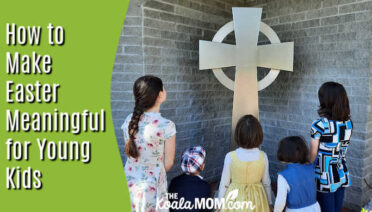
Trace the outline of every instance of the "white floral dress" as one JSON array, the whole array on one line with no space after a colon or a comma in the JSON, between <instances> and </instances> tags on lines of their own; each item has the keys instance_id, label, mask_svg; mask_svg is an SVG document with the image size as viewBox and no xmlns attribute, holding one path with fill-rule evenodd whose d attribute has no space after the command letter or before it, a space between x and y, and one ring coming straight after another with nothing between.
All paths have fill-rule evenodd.
<instances>
[{"instance_id":1,"label":"white floral dress","mask_svg":"<svg viewBox=\"0 0 372 212\"><path fill-rule=\"evenodd\" d=\"M125 166L125 171L131 199L132 211L141 212L146 212L165 211L163 210L156 209L156 201L166 197L167 191L167 183L166 174L163 161L164 159L164 145L165 141L172 137L176 132L175 124L173 122L162 117L160 113L154 112L145 112L141 117L138 125L139 129L135 137L135 142L140 156L136 159L128 157ZM122 127L125 141L129 140L128 126L132 116L131 113L126 119Z\"/></svg>"}]
</instances>

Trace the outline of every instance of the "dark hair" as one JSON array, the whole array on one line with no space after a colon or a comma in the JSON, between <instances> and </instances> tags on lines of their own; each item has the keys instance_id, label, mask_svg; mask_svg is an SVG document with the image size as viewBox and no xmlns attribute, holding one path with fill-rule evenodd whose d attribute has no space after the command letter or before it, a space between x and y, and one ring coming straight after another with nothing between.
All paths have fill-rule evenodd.
<instances>
[{"instance_id":1,"label":"dark hair","mask_svg":"<svg viewBox=\"0 0 372 212\"><path fill-rule=\"evenodd\" d=\"M308 157L309 151L303 137L297 136L289 136L291 137L286 137L282 139L279 143L278 149L277 152L277 159L282 162L293 163L299 163L303 164L308 163Z\"/></svg>"},{"instance_id":2,"label":"dark hair","mask_svg":"<svg viewBox=\"0 0 372 212\"><path fill-rule=\"evenodd\" d=\"M135 100L135 104L132 116L128 126L129 141L126 144L125 150L127 155L134 158L138 158L139 154L137 147L135 143L135 136L138 131L138 124L141 116L145 110L150 108L154 106L158 97L160 91L163 91L163 84L161 79L157 77L148 75L138 78L135 82L133 88L133 92Z\"/></svg>"},{"instance_id":3,"label":"dark hair","mask_svg":"<svg viewBox=\"0 0 372 212\"><path fill-rule=\"evenodd\" d=\"M263 139L263 135L262 128L258 120L252 115L246 115L239 119L239 120L236 126L235 131L235 140L238 146L240 147L249 149L250 148L255 148L260 146L262 142Z\"/></svg>"},{"instance_id":4,"label":"dark hair","mask_svg":"<svg viewBox=\"0 0 372 212\"><path fill-rule=\"evenodd\" d=\"M318 96L320 105L318 111L319 116L329 119L339 121L346 121L350 119L350 111L349 102L345 88L341 84L334 82L325 82L320 88L318 92Z\"/></svg>"}]
</instances>

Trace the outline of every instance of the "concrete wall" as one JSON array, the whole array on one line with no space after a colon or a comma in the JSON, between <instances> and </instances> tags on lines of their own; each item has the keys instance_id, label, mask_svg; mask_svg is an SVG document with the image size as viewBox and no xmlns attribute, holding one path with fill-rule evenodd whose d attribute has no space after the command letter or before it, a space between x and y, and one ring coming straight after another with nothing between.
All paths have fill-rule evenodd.
<instances>
[{"instance_id":1,"label":"concrete wall","mask_svg":"<svg viewBox=\"0 0 372 212\"><path fill-rule=\"evenodd\" d=\"M264 129L264 137L263 150L269 155L271 179L276 180L276 173L284 167L277 162L275 153L279 139L289 135L301 135L309 140L309 133L312 121L317 118L317 90L322 83L330 80L342 83L346 88L351 102L352 116L355 127L347 158L354 185L346 191L345 206L357 209L372 196L372 191L368 189L364 179L372 184L372 113L370 112L372 103L371 49L372 27L372 1L348 0L250 0L243 1L232 0L131 0L118 48L112 80L112 109L118 143L124 160L124 143L120 129L123 120L133 109L132 85L135 79L144 74L153 74L163 78L168 94L168 100L162 108L162 115L174 121L177 126L177 149L175 166L167 177L171 178L180 173L179 162L181 153L185 148L195 145L203 145L207 150L207 165L203 175L210 181L219 180L223 164L224 155L229 151L230 130L233 93L221 85L209 70L198 71L198 39L211 40L214 34L222 25L231 20L231 6L251 6L263 8L263 21L271 26L278 34L282 41L295 41L295 64L293 73L282 72L272 85L259 93L260 119ZM259 80L266 74L268 70L259 69ZM260 41L265 43L265 38L261 34ZM228 75L233 78L233 72L227 71Z\"/></svg>"}]
</instances>

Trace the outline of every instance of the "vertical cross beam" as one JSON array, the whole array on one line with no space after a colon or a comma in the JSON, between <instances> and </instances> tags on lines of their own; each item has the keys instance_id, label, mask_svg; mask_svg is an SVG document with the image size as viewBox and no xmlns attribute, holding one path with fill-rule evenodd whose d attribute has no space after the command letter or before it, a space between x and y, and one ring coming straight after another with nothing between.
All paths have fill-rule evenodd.
<instances>
[{"instance_id":1,"label":"vertical cross beam","mask_svg":"<svg viewBox=\"0 0 372 212\"><path fill-rule=\"evenodd\" d=\"M237 56L236 66L233 109L232 116L232 131L231 135L233 136L235 131L235 127L240 117L247 114L251 114L258 118L259 117L258 104L257 66L257 47L259 32L260 22L262 10L258 10L255 8L238 8L240 9L233 8L233 16L237 51L236 58ZM236 145L236 142L230 142L230 149L235 149ZM231 137L232 141L235 138Z\"/></svg>"}]
</instances>

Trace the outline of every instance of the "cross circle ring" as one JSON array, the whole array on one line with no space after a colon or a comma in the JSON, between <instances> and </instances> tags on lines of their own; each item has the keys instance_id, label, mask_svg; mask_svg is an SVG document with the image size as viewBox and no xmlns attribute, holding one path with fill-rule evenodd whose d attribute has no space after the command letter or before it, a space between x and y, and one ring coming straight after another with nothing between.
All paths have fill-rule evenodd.
<instances>
[{"instance_id":1,"label":"cross circle ring","mask_svg":"<svg viewBox=\"0 0 372 212\"><path fill-rule=\"evenodd\" d=\"M234 26L233 21L227 23L217 31L212 41L222 43L222 42L228 34L234 31ZM233 91L234 89L234 81L227 77L221 68L216 68L212 70L215 76L221 84L222 84L227 88ZM258 82L258 91L262 90L269 86L277 77L279 74L280 70L274 69L270 69L270 72L262 79ZM276 44L281 42L279 38L273 29L265 23L261 22L260 25L260 32L262 32L269 40L272 44Z\"/></svg>"}]
</instances>

